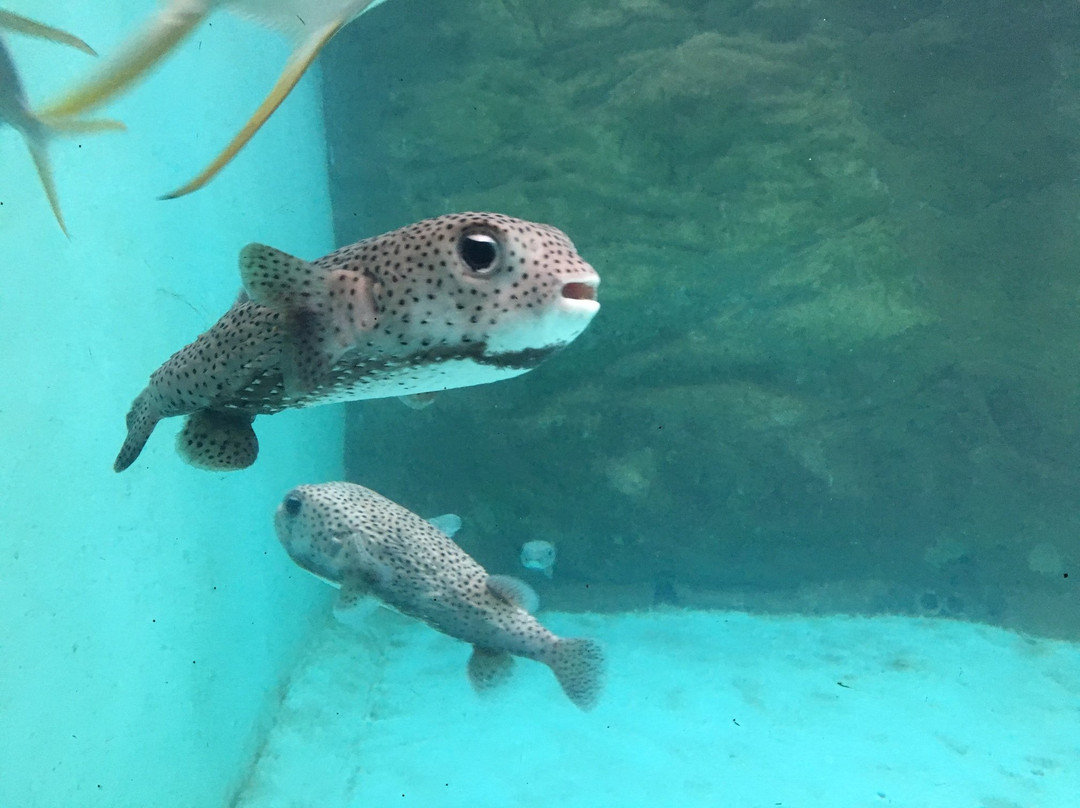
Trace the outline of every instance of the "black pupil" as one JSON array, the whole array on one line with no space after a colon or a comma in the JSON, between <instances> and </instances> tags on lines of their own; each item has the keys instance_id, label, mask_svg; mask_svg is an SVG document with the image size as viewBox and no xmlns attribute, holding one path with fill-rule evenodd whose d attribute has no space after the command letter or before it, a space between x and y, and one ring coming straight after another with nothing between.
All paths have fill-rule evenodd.
<instances>
[{"instance_id":1,"label":"black pupil","mask_svg":"<svg viewBox=\"0 0 1080 808\"><path fill-rule=\"evenodd\" d=\"M487 236L477 235L467 235L462 237L459 248L462 258L473 271L482 271L489 270L495 262L497 256L496 245L493 239Z\"/></svg>"},{"instance_id":2,"label":"black pupil","mask_svg":"<svg viewBox=\"0 0 1080 808\"><path fill-rule=\"evenodd\" d=\"M295 495L291 495L286 498L284 504L287 514L294 516L299 513L302 503L301 499Z\"/></svg>"}]
</instances>

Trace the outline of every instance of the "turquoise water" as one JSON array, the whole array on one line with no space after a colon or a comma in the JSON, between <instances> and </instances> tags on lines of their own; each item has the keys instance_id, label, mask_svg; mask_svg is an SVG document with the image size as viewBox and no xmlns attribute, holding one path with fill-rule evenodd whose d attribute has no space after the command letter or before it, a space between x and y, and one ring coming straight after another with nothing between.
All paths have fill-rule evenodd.
<instances>
[{"instance_id":1,"label":"turquoise water","mask_svg":"<svg viewBox=\"0 0 1080 808\"><path fill-rule=\"evenodd\" d=\"M1080 611L1078 598L1076 225L1077 9L1057 1L1018 13L1014 4L654 0L388 0L344 28L252 142L203 191L157 202L211 160L251 114L290 55L289 39L220 9L148 78L95 114L123 120L128 131L55 139L49 148L70 239L59 230L20 135L0 126L1 443L5 504L0 544L0 808L590 805L1067 808L1080 790ZM602 277L600 314L569 348L518 379L446 392L420 411L389 399L292 411L258 419L259 461L243 472L201 472L176 457L173 420L163 422L129 471L111 471L129 405L158 364L209 326L236 299L240 248L259 241L308 259L428 216L487 209L561 227ZM468 686L468 646L385 609L344 625L331 614L336 591L292 564L274 535L273 511L292 485L345 479L368 485L422 515L459 514L458 543L491 572L519 576L540 594L539 620L560 635L595 637L607 647L607 687L594 711L577 711L544 666L521 660L511 681L482 698ZM156 7L148 0L112 0L93 6L10 0L1 8L75 32L107 59ZM59 44L0 30L35 108L90 71L95 58ZM557 548L550 576L520 561L529 540Z\"/></svg>"}]
</instances>

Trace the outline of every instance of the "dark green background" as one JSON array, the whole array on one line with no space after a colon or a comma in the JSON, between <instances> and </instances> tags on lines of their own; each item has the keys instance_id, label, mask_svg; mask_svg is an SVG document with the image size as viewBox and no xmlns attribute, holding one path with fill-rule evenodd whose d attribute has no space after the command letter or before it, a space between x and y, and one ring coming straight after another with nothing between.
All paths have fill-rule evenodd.
<instances>
[{"instance_id":1,"label":"dark green background","mask_svg":"<svg viewBox=\"0 0 1080 808\"><path fill-rule=\"evenodd\" d=\"M552 605L596 609L670 602L751 608L946 613L1056 633L1080 634L1078 367L1080 28L1071 2L767 2L683 0L394 0L347 28L330 46L324 66L337 236L342 244L445 211L494 210L558 225L602 275L601 312L583 338L541 368L515 381L446 393L420 413L389 400L363 403L350 411L350 476L427 515L453 510L465 517L461 543L494 572L523 573ZM556 542L561 555L551 584L517 566L520 543L536 537Z\"/></svg>"}]
</instances>

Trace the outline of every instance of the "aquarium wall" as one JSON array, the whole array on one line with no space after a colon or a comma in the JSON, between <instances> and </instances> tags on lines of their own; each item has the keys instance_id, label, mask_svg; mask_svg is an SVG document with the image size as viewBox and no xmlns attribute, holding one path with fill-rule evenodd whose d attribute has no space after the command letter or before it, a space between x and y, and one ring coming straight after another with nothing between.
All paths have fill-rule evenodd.
<instances>
[{"instance_id":1,"label":"aquarium wall","mask_svg":"<svg viewBox=\"0 0 1080 808\"><path fill-rule=\"evenodd\" d=\"M102 113L125 121L128 132L54 141L51 151L70 241L53 219L26 149L14 130L0 127L0 375L0 470L4 502L0 528L0 804L14 808L196 806L226 805L243 782L290 668L330 590L292 566L274 539L271 515L282 493L294 484L340 476L342 417L339 407L284 414L259 423L261 455L254 468L230 474L205 473L182 463L172 446L179 420L162 421L137 463L121 475L110 468L125 434L124 414L157 365L207 327L230 306L240 288L235 256L246 243L259 240L303 256L321 255L332 246L318 77L310 74L240 158L208 190L166 203L154 199L188 179L224 145L261 99L288 56L286 42L227 15L216 15L154 77ZM68 29L106 54L156 6L151 1L121 0L90 4L11 0L4 8ZM4 34L33 102L43 101L91 67L93 58L57 44Z\"/></svg>"},{"instance_id":2,"label":"aquarium wall","mask_svg":"<svg viewBox=\"0 0 1080 808\"><path fill-rule=\"evenodd\" d=\"M490 568L519 571L518 548L529 539L560 543L552 581L525 570L550 605L595 608L598 590L610 608L670 603L773 610L882 612L956 616L1075 636L1078 500L1080 320L1076 318L1076 240L1077 22L1071 3L1046 3L1019 13L1010 2L899 2L884 8L853 2L467 0L451 15L434 0L398 0L393 12L347 29L329 50L326 68L336 227L342 242L446 210L492 209L561 226L602 275L600 315L564 354L509 384L448 392L420 413L383 401L351 408L350 476L432 514L454 509L466 519L460 540Z\"/></svg>"}]
</instances>

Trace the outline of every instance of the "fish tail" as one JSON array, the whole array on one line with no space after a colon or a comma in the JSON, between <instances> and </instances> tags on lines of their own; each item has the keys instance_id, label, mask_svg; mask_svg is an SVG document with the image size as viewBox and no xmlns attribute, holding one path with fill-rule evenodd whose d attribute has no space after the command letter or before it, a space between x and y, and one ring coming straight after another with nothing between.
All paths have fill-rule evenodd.
<instances>
[{"instance_id":1,"label":"fish tail","mask_svg":"<svg viewBox=\"0 0 1080 808\"><path fill-rule=\"evenodd\" d=\"M126 128L122 122L108 119L88 119L42 118L29 113L24 133L26 143L50 206L59 225L65 236L70 237L63 215L48 152L48 139L51 134L75 134L122 130Z\"/></svg>"},{"instance_id":2,"label":"fish tail","mask_svg":"<svg viewBox=\"0 0 1080 808\"><path fill-rule=\"evenodd\" d=\"M114 463L114 471L121 472L128 468L138 457L161 416L150 400L149 390L144 390L134 401L126 419L128 433L123 445Z\"/></svg>"},{"instance_id":3,"label":"fish tail","mask_svg":"<svg viewBox=\"0 0 1080 808\"><path fill-rule=\"evenodd\" d=\"M50 206L59 225L65 236L70 237L62 213L56 188L50 160L48 155L46 139L44 136L31 136L27 135L26 142Z\"/></svg>"},{"instance_id":4,"label":"fish tail","mask_svg":"<svg viewBox=\"0 0 1080 808\"><path fill-rule=\"evenodd\" d=\"M605 673L605 655L601 646L596 640L575 638L573 639L558 639L545 662L551 667L564 691L573 703L583 710L590 710L595 706L603 688Z\"/></svg>"}]
</instances>

